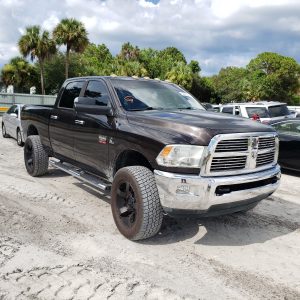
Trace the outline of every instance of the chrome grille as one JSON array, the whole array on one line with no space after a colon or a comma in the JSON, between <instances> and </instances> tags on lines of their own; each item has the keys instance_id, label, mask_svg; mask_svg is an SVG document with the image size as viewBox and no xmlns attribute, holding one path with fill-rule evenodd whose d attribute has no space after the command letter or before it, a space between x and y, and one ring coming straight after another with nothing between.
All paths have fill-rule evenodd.
<instances>
[{"instance_id":1,"label":"chrome grille","mask_svg":"<svg viewBox=\"0 0 300 300\"><path fill-rule=\"evenodd\" d=\"M259 153L256 160L256 167L258 167L269 164L273 162L274 162L275 152L276 151L270 151L272 152L263 153Z\"/></svg>"},{"instance_id":2,"label":"chrome grille","mask_svg":"<svg viewBox=\"0 0 300 300\"><path fill-rule=\"evenodd\" d=\"M242 174L262 170L271 167L277 163L278 151L278 139L276 133L240 133L236 134L226 134L218 135L213 138L208 148L208 153L206 159L204 159L204 166L201 170L201 176L209 175L216 176Z\"/></svg>"},{"instance_id":3,"label":"chrome grille","mask_svg":"<svg viewBox=\"0 0 300 300\"><path fill-rule=\"evenodd\" d=\"M217 145L215 152L222 152L241 151L247 151L248 149L248 139L246 138L240 138L242 139L238 139L224 140L220 141Z\"/></svg>"},{"instance_id":4,"label":"chrome grille","mask_svg":"<svg viewBox=\"0 0 300 300\"><path fill-rule=\"evenodd\" d=\"M239 156L237 157L231 156L229 157L214 157L212 160L211 165L211 169L210 167L211 172L223 171L227 171L234 170L244 169L246 164L247 156Z\"/></svg>"},{"instance_id":5,"label":"chrome grille","mask_svg":"<svg viewBox=\"0 0 300 300\"><path fill-rule=\"evenodd\" d=\"M274 148L275 146L275 137L260 137L259 140L258 149L263 149Z\"/></svg>"}]
</instances>

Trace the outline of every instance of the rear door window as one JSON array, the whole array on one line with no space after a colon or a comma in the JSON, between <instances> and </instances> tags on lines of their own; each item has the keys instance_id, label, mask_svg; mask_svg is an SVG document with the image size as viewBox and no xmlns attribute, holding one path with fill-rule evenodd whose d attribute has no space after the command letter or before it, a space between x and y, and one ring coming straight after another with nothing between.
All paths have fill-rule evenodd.
<instances>
[{"instance_id":1,"label":"rear door window","mask_svg":"<svg viewBox=\"0 0 300 300\"><path fill-rule=\"evenodd\" d=\"M274 106L269 106L268 109L270 117L277 117L289 115L290 113L286 105L278 105Z\"/></svg>"},{"instance_id":2,"label":"rear door window","mask_svg":"<svg viewBox=\"0 0 300 300\"><path fill-rule=\"evenodd\" d=\"M266 108L264 107L246 107L246 110L249 118L250 118L254 115L258 115L261 118L268 118L270 117Z\"/></svg>"},{"instance_id":3,"label":"rear door window","mask_svg":"<svg viewBox=\"0 0 300 300\"><path fill-rule=\"evenodd\" d=\"M231 106L227 107L223 107L222 112L222 113L233 114L233 107Z\"/></svg>"},{"instance_id":4,"label":"rear door window","mask_svg":"<svg viewBox=\"0 0 300 300\"><path fill-rule=\"evenodd\" d=\"M80 92L84 84L84 81L73 81L75 82L70 82L65 88L63 92L60 100L59 107L63 108L67 108L72 109L73 107L75 98L79 96L80 94Z\"/></svg>"}]
</instances>

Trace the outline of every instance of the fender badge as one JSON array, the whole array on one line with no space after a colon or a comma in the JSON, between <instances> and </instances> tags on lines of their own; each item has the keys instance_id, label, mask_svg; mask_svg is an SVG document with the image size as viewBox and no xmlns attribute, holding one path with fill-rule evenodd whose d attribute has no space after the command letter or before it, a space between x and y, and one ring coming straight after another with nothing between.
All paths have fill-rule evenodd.
<instances>
[{"instance_id":1,"label":"fender badge","mask_svg":"<svg viewBox=\"0 0 300 300\"><path fill-rule=\"evenodd\" d=\"M98 138L98 143L101 144L107 144L107 137L102 135L99 135Z\"/></svg>"}]
</instances>

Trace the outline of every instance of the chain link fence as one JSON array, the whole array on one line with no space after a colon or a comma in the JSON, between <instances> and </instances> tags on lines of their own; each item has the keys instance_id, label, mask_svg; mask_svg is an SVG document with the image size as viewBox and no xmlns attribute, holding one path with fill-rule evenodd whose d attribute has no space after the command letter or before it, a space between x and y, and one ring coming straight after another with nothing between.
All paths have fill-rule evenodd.
<instances>
[{"instance_id":1,"label":"chain link fence","mask_svg":"<svg viewBox=\"0 0 300 300\"><path fill-rule=\"evenodd\" d=\"M26 94L22 94L16 93L12 94L4 93L0 93L0 113L1 113L5 112L8 108L9 107L14 104L25 104L46 105L54 105L56 98L56 96L48 95Z\"/></svg>"}]
</instances>

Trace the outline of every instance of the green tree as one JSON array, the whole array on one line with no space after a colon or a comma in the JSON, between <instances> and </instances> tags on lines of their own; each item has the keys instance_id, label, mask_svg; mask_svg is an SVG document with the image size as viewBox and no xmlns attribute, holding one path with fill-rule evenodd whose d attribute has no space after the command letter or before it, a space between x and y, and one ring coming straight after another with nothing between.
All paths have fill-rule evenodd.
<instances>
[{"instance_id":1,"label":"green tree","mask_svg":"<svg viewBox=\"0 0 300 300\"><path fill-rule=\"evenodd\" d=\"M161 76L161 64L160 51L156 50L152 48L147 48L145 49L141 49L139 55L139 60L143 66L144 66L147 71L149 77L152 78L160 78Z\"/></svg>"},{"instance_id":2,"label":"green tree","mask_svg":"<svg viewBox=\"0 0 300 300\"><path fill-rule=\"evenodd\" d=\"M190 68L192 72L192 73L197 74L201 71L201 69L198 61L192 60L191 61L188 65Z\"/></svg>"},{"instance_id":3,"label":"green tree","mask_svg":"<svg viewBox=\"0 0 300 300\"><path fill-rule=\"evenodd\" d=\"M9 85L13 85L15 82L15 67L13 65L9 64L5 64L2 69L1 72L1 79L5 86L8 87Z\"/></svg>"},{"instance_id":4,"label":"green tree","mask_svg":"<svg viewBox=\"0 0 300 300\"><path fill-rule=\"evenodd\" d=\"M244 93L245 82L248 73L246 69L242 68L234 67L227 67L220 70L219 74L212 77L211 80L216 93L216 97L220 99L222 103L235 102L242 102L245 98L245 91Z\"/></svg>"},{"instance_id":5,"label":"green tree","mask_svg":"<svg viewBox=\"0 0 300 300\"><path fill-rule=\"evenodd\" d=\"M247 66L248 73L247 82L247 91L248 99L253 100L261 99L283 101L288 101L292 100L293 96L297 91L299 87L299 66L293 58L280 55L280 54L268 52L260 53L256 58L253 58Z\"/></svg>"},{"instance_id":6,"label":"green tree","mask_svg":"<svg viewBox=\"0 0 300 300\"><path fill-rule=\"evenodd\" d=\"M79 57L80 62L83 67L83 75L109 75L113 73L115 68L115 60L109 50L105 44L97 45L93 44L89 44L83 53Z\"/></svg>"},{"instance_id":7,"label":"green tree","mask_svg":"<svg viewBox=\"0 0 300 300\"><path fill-rule=\"evenodd\" d=\"M193 78L192 85L189 91L201 102L211 102L211 103L215 102L219 103L219 99L215 91L211 78L207 77L201 77L197 74L193 74Z\"/></svg>"},{"instance_id":8,"label":"green tree","mask_svg":"<svg viewBox=\"0 0 300 300\"><path fill-rule=\"evenodd\" d=\"M40 26L32 26L26 28L26 32L19 40L18 44L20 52L24 57L30 56L31 60L33 61L37 58L38 62L40 66L40 72L41 90L42 94L45 94L44 83L44 64L46 59L47 59L56 52L56 47L55 42L51 39L48 31L41 31Z\"/></svg>"},{"instance_id":9,"label":"green tree","mask_svg":"<svg viewBox=\"0 0 300 300\"><path fill-rule=\"evenodd\" d=\"M47 94L53 94L51 95L57 94L62 85L65 80L65 54L59 51L49 59L45 63L44 67L45 75L45 90ZM69 67L69 76L72 77L84 76L88 75L85 69L85 65L82 64L81 59L81 54L74 53L70 53L70 59L72 60L72 64ZM36 67L39 72L39 64Z\"/></svg>"},{"instance_id":10,"label":"green tree","mask_svg":"<svg viewBox=\"0 0 300 300\"><path fill-rule=\"evenodd\" d=\"M2 81L6 87L9 85L14 85L15 92L28 92L31 86L35 84L37 78L36 77L37 73L36 68L23 58L21 57L16 57L11 59L9 63L2 68L1 73Z\"/></svg>"},{"instance_id":11,"label":"green tree","mask_svg":"<svg viewBox=\"0 0 300 300\"><path fill-rule=\"evenodd\" d=\"M79 53L83 52L87 46L89 42L87 35L87 32L82 22L72 18L68 19L63 19L55 28L53 32L54 37L58 45L66 45L65 72L65 78L67 79L69 75L70 53L71 51Z\"/></svg>"},{"instance_id":12,"label":"green tree","mask_svg":"<svg viewBox=\"0 0 300 300\"><path fill-rule=\"evenodd\" d=\"M118 54L118 58L121 58L119 59L129 61L138 60L140 51L138 47L137 46L133 46L131 43L127 42L122 45L120 53Z\"/></svg>"},{"instance_id":13,"label":"green tree","mask_svg":"<svg viewBox=\"0 0 300 300\"><path fill-rule=\"evenodd\" d=\"M137 61L123 61L119 59L116 61L114 73L115 74L119 76L136 76L143 77L148 76L148 73L144 66L141 63Z\"/></svg>"},{"instance_id":14,"label":"green tree","mask_svg":"<svg viewBox=\"0 0 300 300\"><path fill-rule=\"evenodd\" d=\"M183 62L180 62L170 70L166 75L166 79L171 81L172 82L177 84L188 90L190 90L192 86L193 80L193 74L190 68Z\"/></svg>"},{"instance_id":15,"label":"green tree","mask_svg":"<svg viewBox=\"0 0 300 300\"><path fill-rule=\"evenodd\" d=\"M168 79L167 73L168 73L178 64L183 66L186 65L186 60L182 52L176 48L174 47L167 47L159 52L159 78L165 80L163 79ZM186 72L188 72L187 69Z\"/></svg>"}]
</instances>

